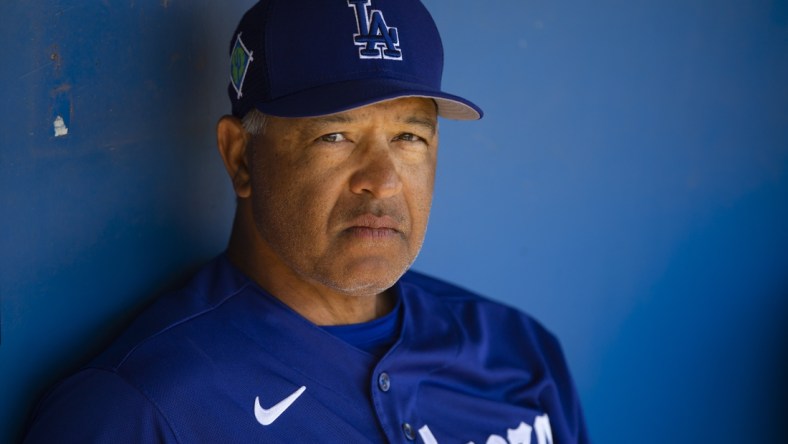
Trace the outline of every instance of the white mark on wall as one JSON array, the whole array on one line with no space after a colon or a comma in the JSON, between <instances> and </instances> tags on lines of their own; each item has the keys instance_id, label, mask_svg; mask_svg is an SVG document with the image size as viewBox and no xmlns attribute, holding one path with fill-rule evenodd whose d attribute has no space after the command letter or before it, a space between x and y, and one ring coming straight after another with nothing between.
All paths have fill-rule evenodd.
<instances>
[{"instance_id":1,"label":"white mark on wall","mask_svg":"<svg viewBox=\"0 0 788 444\"><path fill-rule=\"evenodd\" d=\"M65 124L64 119L58 115L55 119L53 124L54 128L54 133L55 137L64 136L68 134L68 129Z\"/></svg>"}]
</instances>

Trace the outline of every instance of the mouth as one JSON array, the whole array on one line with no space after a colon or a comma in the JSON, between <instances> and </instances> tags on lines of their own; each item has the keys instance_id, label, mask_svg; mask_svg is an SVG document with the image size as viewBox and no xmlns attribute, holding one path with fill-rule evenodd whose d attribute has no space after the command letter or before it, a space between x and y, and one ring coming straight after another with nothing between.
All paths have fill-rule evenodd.
<instances>
[{"instance_id":1,"label":"mouth","mask_svg":"<svg viewBox=\"0 0 788 444\"><path fill-rule=\"evenodd\" d=\"M348 234L359 237L373 239L383 239L395 236L399 237L403 235L401 224L396 218L387 215L381 216L376 216L372 214L364 214L352 220L349 225L345 230Z\"/></svg>"}]
</instances>

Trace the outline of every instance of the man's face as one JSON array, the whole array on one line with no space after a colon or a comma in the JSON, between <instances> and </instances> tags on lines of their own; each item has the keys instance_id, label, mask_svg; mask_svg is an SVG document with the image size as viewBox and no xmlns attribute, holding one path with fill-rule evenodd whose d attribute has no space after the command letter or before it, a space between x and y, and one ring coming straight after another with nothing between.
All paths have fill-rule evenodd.
<instances>
[{"instance_id":1,"label":"man's face","mask_svg":"<svg viewBox=\"0 0 788 444\"><path fill-rule=\"evenodd\" d=\"M420 98L403 98L374 104L342 113L312 118L285 118L269 117L262 134L253 139L250 154L253 217L266 254L293 270L298 278L313 285L318 284L347 295L367 295L378 294L391 287L417 256L424 238L432 199L438 144L436 105L432 100Z\"/></svg>"}]
</instances>

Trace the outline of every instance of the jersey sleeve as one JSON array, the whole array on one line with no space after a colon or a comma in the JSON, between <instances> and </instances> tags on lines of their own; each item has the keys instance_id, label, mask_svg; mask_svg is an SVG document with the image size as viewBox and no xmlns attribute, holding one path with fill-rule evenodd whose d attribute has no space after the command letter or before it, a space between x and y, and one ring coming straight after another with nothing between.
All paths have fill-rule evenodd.
<instances>
[{"instance_id":1,"label":"jersey sleeve","mask_svg":"<svg viewBox=\"0 0 788 444\"><path fill-rule=\"evenodd\" d=\"M120 376L110 371L97 369L85 369L63 381L43 399L33 414L23 444L42 443L105 443L109 444L138 443L173 443L178 442L170 427L154 405L139 391Z\"/></svg>"}]
</instances>

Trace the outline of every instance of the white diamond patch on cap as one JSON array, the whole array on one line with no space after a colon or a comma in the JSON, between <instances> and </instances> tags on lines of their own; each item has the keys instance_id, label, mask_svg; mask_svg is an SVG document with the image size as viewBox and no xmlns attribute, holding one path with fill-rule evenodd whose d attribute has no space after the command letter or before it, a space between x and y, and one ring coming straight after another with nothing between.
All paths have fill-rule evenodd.
<instances>
[{"instance_id":1,"label":"white diamond patch on cap","mask_svg":"<svg viewBox=\"0 0 788 444\"><path fill-rule=\"evenodd\" d=\"M253 60L253 53L247 49L241 39L241 33L239 33L237 37L231 54L230 63L230 73L231 83L237 94L238 100L243 96L242 91L243 85L249 66Z\"/></svg>"}]
</instances>

